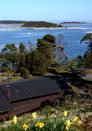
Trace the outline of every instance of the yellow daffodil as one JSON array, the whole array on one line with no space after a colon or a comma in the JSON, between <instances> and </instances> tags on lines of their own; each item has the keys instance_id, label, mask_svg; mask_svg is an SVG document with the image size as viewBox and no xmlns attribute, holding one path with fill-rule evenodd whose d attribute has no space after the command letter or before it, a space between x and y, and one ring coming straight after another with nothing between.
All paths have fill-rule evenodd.
<instances>
[{"instance_id":1,"label":"yellow daffodil","mask_svg":"<svg viewBox=\"0 0 92 131\"><path fill-rule=\"evenodd\" d=\"M39 122L34 125L37 127L39 127L40 123Z\"/></svg>"},{"instance_id":2,"label":"yellow daffodil","mask_svg":"<svg viewBox=\"0 0 92 131\"><path fill-rule=\"evenodd\" d=\"M23 127L25 131L29 130L30 128L28 125L24 124L23 123Z\"/></svg>"},{"instance_id":3,"label":"yellow daffodil","mask_svg":"<svg viewBox=\"0 0 92 131\"><path fill-rule=\"evenodd\" d=\"M63 114L65 118L67 115L67 111L64 111Z\"/></svg>"},{"instance_id":4,"label":"yellow daffodil","mask_svg":"<svg viewBox=\"0 0 92 131\"><path fill-rule=\"evenodd\" d=\"M16 125L17 121L17 117L16 114L13 118L13 121Z\"/></svg>"},{"instance_id":5,"label":"yellow daffodil","mask_svg":"<svg viewBox=\"0 0 92 131\"><path fill-rule=\"evenodd\" d=\"M26 124L23 124L23 128L27 127L26 126Z\"/></svg>"},{"instance_id":6,"label":"yellow daffodil","mask_svg":"<svg viewBox=\"0 0 92 131\"><path fill-rule=\"evenodd\" d=\"M44 123L41 123L39 122L35 124L35 126L40 128L44 127Z\"/></svg>"},{"instance_id":7,"label":"yellow daffodil","mask_svg":"<svg viewBox=\"0 0 92 131\"><path fill-rule=\"evenodd\" d=\"M44 123L40 123L39 128L40 128L44 127Z\"/></svg>"},{"instance_id":8,"label":"yellow daffodil","mask_svg":"<svg viewBox=\"0 0 92 131\"><path fill-rule=\"evenodd\" d=\"M76 117L74 117L73 120L75 122L79 119Z\"/></svg>"},{"instance_id":9,"label":"yellow daffodil","mask_svg":"<svg viewBox=\"0 0 92 131\"><path fill-rule=\"evenodd\" d=\"M69 127L67 125L65 128L66 131L69 131Z\"/></svg>"},{"instance_id":10,"label":"yellow daffodil","mask_svg":"<svg viewBox=\"0 0 92 131\"><path fill-rule=\"evenodd\" d=\"M32 114L33 118L36 119L36 115L37 117L36 112L35 112L33 113Z\"/></svg>"},{"instance_id":11,"label":"yellow daffodil","mask_svg":"<svg viewBox=\"0 0 92 131\"><path fill-rule=\"evenodd\" d=\"M81 121L79 121L77 122L78 126L81 125Z\"/></svg>"},{"instance_id":12,"label":"yellow daffodil","mask_svg":"<svg viewBox=\"0 0 92 131\"><path fill-rule=\"evenodd\" d=\"M65 125L69 127L71 124L70 120L67 120L65 124L67 124Z\"/></svg>"}]
</instances>

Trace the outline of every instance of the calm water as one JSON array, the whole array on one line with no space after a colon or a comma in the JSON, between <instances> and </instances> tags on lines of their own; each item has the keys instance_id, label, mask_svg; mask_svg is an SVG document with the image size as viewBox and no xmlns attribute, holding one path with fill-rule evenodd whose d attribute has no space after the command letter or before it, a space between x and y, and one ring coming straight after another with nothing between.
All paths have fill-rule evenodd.
<instances>
[{"instance_id":1,"label":"calm water","mask_svg":"<svg viewBox=\"0 0 92 131\"><path fill-rule=\"evenodd\" d=\"M8 25L3 25L3 28L1 24L0 26L0 52L2 48L8 43L15 43L18 48L20 42L26 43L25 44L27 48L29 45L29 40L32 44L32 45L36 47L36 43L38 38L42 38L43 36L47 34L51 34L55 36L57 38L59 34L63 34L65 42L67 42L67 47L66 45L65 51L67 54L70 60L71 59L72 59L78 56L78 55L82 55L83 57L83 55L87 50L87 44L83 43L80 43L81 38L87 33L90 32L92 32L92 25L90 24L79 24L75 25L77 24L74 24L70 25L67 26L77 26L81 28L77 29L48 29L31 29L15 28L11 28L12 25ZM13 26L17 26L16 25L13 25ZM19 26L21 25L17 25L18 26Z\"/></svg>"}]
</instances>

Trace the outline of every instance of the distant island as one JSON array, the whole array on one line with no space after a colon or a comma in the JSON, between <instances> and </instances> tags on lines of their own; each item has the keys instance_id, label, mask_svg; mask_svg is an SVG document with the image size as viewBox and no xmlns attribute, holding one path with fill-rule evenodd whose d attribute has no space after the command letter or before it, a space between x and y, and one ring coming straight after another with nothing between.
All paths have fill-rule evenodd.
<instances>
[{"instance_id":1,"label":"distant island","mask_svg":"<svg viewBox=\"0 0 92 131\"><path fill-rule=\"evenodd\" d=\"M92 24L92 23L80 22L69 22L55 23L48 22L42 21L21 21L7 20L2 20L1 22L0 20L0 24L12 24L10 26L12 26L10 27L14 29L14 27L16 31L17 28L21 28L36 29L78 29L82 28L82 27L71 25L73 26L71 26L67 25L69 26L65 25L64 27L64 24L71 24L69 25L73 24L77 24L75 25L80 24ZM13 24L20 24L20 26L14 25Z\"/></svg>"},{"instance_id":2,"label":"distant island","mask_svg":"<svg viewBox=\"0 0 92 131\"><path fill-rule=\"evenodd\" d=\"M20 21L8 20L2 20L1 19L0 24L23 24L27 21Z\"/></svg>"},{"instance_id":3,"label":"distant island","mask_svg":"<svg viewBox=\"0 0 92 131\"><path fill-rule=\"evenodd\" d=\"M84 22L62 22L59 24L90 24L92 23Z\"/></svg>"},{"instance_id":4,"label":"distant island","mask_svg":"<svg viewBox=\"0 0 92 131\"><path fill-rule=\"evenodd\" d=\"M43 21L33 21L29 22L25 22L22 26L23 27L34 27L38 28L42 27L40 28L44 27L48 28L52 27L56 28L57 27L62 27L62 25L61 24L57 24Z\"/></svg>"},{"instance_id":5,"label":"distant island","mask_svg":"<svg viewBox=\"0 0 92 131\"><path fill-rule=\"evenodd\" d=\"M44 27L48 28L53 27L54 28L59 27L63 27L61 26L63 25L54 23L42 21L21 21L7 20L2 20L1 22L0 20L0 24L22 24L21 27L31 27L40 28Z\"/></svg>"},{"instance_id":6,"label":"distant island","mask_svg":"<svg viewBox=\"0 0 92 131\"><path fill-rule=\"evenodd\" d=\"M26 21L12 20L0 20L0 24L23 24L27 26L31 26L29 25L33 26L34 25L35 26L39 24L42 24L44 26L45 25L50 26L50 25L54 27L60 26L61 27L63 26L60 24L92 24L92 23L84 22L78 22L74 21L70 22L61 22L58 24L50 22L40 21ZM31 23L31 24L30 25L30 23Z\"/></svg>"}]
</instances>

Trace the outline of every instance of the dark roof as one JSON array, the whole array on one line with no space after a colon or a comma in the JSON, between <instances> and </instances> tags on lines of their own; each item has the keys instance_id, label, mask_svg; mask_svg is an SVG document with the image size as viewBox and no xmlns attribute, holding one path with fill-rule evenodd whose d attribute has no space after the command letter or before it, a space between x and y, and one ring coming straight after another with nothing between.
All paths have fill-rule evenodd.
<instances>
[{"instance_id":1,"label":"dark roof","mask_svg":"<svg viewBox=\"0 0 92 131\"><path fill-rule=\"evenodd\" d=\"M9 104L7 96L6 96L1 88L0 89L0 114L8 111L12 108L11 107Z\"/></svg>"},{"instance_id":2,"label":"dark roof","mask_svg":"<svg viewBox=\"0 0 92 131\"><path fill-rule=\"evenodd\" d=\"M15 102L28 99L35 98L48 95L53 94L55 94L59 92L64 89L69 89L70 87L59 78L55 77L45 77L41 78L29 79L21 80L13 82L10 83L10 100L11 102ZM5 108L5 110L11 109L10 108L10 107L8 103L8 94L7 83L0 85L0 91L1 95L0 100L0 111L4 110L4 108ZM6 108L5 107L8 107Z\"/></svg>"}]
</instances>

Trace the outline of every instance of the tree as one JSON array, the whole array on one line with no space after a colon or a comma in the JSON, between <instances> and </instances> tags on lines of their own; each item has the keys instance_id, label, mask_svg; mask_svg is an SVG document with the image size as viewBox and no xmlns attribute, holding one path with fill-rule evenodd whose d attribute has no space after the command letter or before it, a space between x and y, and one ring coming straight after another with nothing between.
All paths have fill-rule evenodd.
<instances>
[{"instance_id":1,"label":"tree","mask_svg":"<svg viewBox=\"0 0 92 131\"><path fill-rule=\"evenodd\" d=\"M19 44L19 47L16 60L16 72L20 72L21 67L27 68L26 67L26 57L27 53L26 48L22 42Z\"/></svg>"},{"instance_id":2,"label":"tree","mask_svg":"<svg viewBox=\"0 0 92 131\"><path fill-rule=\"evenodd\" d=\"M34 50L36 51L32 51L30 54L30 58L29 56L30 62L29 69L32 74L35 75L44 75L46 72L46 60L44 55L42 54L44 53L40 53L38 50ZM27 57L28 57L28 56L27 55Z\"/></svg>"},{"instance_id":3,"label":"tree","mask_svg":"<svg viewBox=\"0 0 92 131\"><path fill-rule=\"evenodd\" d=\"M84 55L81 62L82 65L87 68L92 68L92 33L87 33L81 40L81 42L86 42L88 45L88 50Z\"/></svg>"},{"instance_id":4,"label":"tree","mask_svg":"<svg viewBox=\"0 0 92 131\"><path fill-rule=\"evenodd\" d=\"M49 34L47 34L41 39L52 44L54 44L52 43L56 44L56 39L53 35Z\"/></svg>"},{"instance_id":5,"label":"tree","mask_svg":"<svg viewBox=\"0 0 92 131\"><path fill-rule=\"evenodd\" d=\"M58 49L57 47L58 58L60 62L61 62L65 60L65 64L66 62L68 67L69 67L69 60L67 55L64 51L65 48L67 44L64 40L64 38L62 34L59 34L57 40L57 42L58 46L57 44Z\"/></svg>"},{"instance_id":6,"label":"tree","mask_svg":"<svg viewBox=\"0 0 92 131\"><path fill-rule=\"evenodd\" d=\"M22 54L26 53L26 48L22 42L21 42L19 46L19 53Z\"/></svg>"},{"instance_id":7,"label":"tree","mask_svg":"<svg viewBox=\"0 0 92 131\"><path fill-rule=\"evenodd\" d=\"M3 64L8 63L6 64L10 63L12 69L14 70L16 62L17 53L17 49L15 45L16 44L8 44L4 47L6 48L3 48L1 53L2 57Z\"/></svg>"},{"instance_id":8,"label":"tree","mask_svg":"<svg viewBox=\"0 0 92 131\"><path fill-rule=\"evenodd\" d=\"M46 59L47 63L47 67L49 67L54 61L55 55L54 51L55 51L56 42L56 38L50 34L45 35L42 39L38 39L37 42L37 48L39 52L43 53L47 60ZM55 44L55 46L52 45Z\"/></svg>"},{"instance_id":9,"label":"tree","mask_svg":"<svg viewBox=\"0 0 92 131\"><path fill-rule=\"evenodd\" d=\"M27 68L23 67L21 67L20 70L21 76L25 78L28 78L29 74L29 70Z\"/></svg>"}]
</instances>

